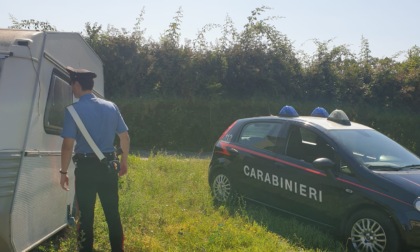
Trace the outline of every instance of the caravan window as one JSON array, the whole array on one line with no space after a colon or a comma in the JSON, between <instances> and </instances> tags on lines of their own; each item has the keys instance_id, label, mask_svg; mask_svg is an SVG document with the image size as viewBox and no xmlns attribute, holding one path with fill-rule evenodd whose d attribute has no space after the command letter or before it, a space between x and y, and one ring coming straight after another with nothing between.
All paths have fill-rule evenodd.
<instances>
[{"instance_id":1,"label":"caravan window","mask_svg":"<svg viewBox=\"0 0 420 252\"><path fill-rule=\"evenodd\" d=\"M71 104L73 97L71 87L68 83L69 79L66 75L62 73L57 70L54 70L51 78L44 118L44 128L46 133L51 134L59 135L61 132L64 119L64 113L65 107Z\"/></svg>"}]
</instances>

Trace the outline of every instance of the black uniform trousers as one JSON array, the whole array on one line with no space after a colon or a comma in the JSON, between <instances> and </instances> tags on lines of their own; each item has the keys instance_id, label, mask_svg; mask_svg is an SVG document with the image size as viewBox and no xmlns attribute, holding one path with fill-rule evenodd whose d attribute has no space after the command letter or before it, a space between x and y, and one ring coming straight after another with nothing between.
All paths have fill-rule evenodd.
<instances>
[{"instance_id":1,"label":"black uniform trousers","mask_svg":"<svg viewBox=\"0 0 420 252\"><path fill-rule=\"evenodd\" d=\"M112 252L123 251L123 243L124 237L118 207L119 202L118 191L118 174L114 172L110 173L96 157L89 157L87 158L81 158L76 161L75 180L75 188L77 205L79 210L78 235L79 251L92 251L94 238L93 234L94 212L96 199L96 195L98 194L104 213L109 230L109 236Z\"/></svg>"}]
</instances>

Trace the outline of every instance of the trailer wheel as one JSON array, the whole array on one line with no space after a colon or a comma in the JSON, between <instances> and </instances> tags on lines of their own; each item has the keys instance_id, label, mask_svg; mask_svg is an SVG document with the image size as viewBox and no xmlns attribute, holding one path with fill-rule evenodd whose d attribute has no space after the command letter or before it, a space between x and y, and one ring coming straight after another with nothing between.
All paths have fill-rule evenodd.
<instances>
[{"instance_id":1,"label":"trailer wheel","mask_svg":"<svg viewBox=\"0 0 420 252\"><path fill-rule=\"evenodd\" d=\"M370 251L374 252L389 251L400 251L401 247L401 243L397 231L390 218L380 212L371 210L364 210L353 215L347 223L345 234L348 238L348 243L350 249L356 251Z\"/></svg>"}]
</instances>

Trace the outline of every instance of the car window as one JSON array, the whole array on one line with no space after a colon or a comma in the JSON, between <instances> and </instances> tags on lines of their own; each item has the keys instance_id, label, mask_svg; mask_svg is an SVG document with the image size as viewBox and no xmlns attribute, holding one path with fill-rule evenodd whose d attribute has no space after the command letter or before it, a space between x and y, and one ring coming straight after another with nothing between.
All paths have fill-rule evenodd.
<instances>
[{"instance_id":1,"label":"car window","mask_svg":"<svg viewBox=\"0 0 420 252\"><path fill-rule=\"evenodd\" d=\"M251 147L262 149L274 152L279 154L283 153L285 140L280 136L280 132L283 127L283 124L278 122L275 123L271 122L253 122L244 126L244 127L239 138L238 143Z\"/></svg>"},{"instance_id":2,"label":"car window","mask_svg":"<svg viewBox=\"0 0 420 252\"><path fill-rule=\"evenodd\" d=\"M383 170L390 171L395 170L397 171L404 168L412 166L416 167L420 165L420 159L415 155L396 142L379 132L372 129L368 129L364 130L361 129L357 130L333 130L329 133L335 141L342 146L344 151L355 158L359 163L372 170Z\"/></svg>"},{"instance_id":3,"label":"car window","mask_svg":"<svg viewBox=\"0 0 420 252\"><path fill-rule=\"evenodd\" d=\"M351 175L353 175L353 172L349 164L343 160L341 159L339 159L339 171L346 174Z\"/></svg>"},{"instance_id":4,"label":"car window","mask_svg":"<svg viewBox=\"0 0 420 252\"><path fill-rule=\"evenodd\" d=\"M287 139L286 154L291 157L302 160L312 163L316 159L322 157L332 159L330 160L335 161L335 154L333 149L323 138L323 137L312 131L308 129L302 127L294 126L294 125L290 127Z\"/></svg>"}]
</instances>

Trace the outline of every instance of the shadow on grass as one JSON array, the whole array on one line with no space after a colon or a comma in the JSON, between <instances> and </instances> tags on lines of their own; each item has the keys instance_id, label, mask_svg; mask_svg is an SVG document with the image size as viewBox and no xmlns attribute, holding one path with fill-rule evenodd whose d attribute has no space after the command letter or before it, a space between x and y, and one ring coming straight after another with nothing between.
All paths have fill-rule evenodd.
<instances>
[{"instance_id":1,"label":"shadow on grass","mask_svg":"<svg viewBox=\"0 0 420 252\"><path fill-rule=\"evenodd\" d=\"M264 227L270 232L274 233L284 238L290 243L306 250L323 251L335 251L333 252L347 251L346 246L342 241L338 234L337 230L317 224L308 220L302 219L287 213L259 204L255 202L238 198L238 199L225 206L228 210L230 215L240 215L251 222L255 222ZM215 203L216 208L221 206Z\"/></svg>"}]
</instances>

